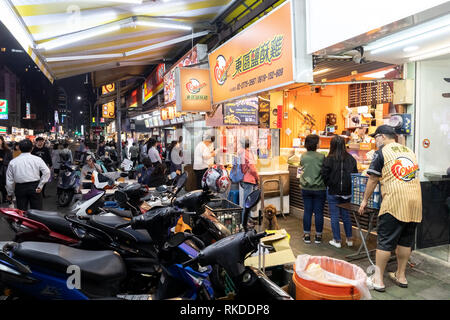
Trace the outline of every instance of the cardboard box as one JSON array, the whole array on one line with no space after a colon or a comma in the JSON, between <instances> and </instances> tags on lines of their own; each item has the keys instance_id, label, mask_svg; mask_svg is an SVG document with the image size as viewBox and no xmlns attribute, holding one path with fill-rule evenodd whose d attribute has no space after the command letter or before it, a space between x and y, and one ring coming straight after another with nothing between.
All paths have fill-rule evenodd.
<instances>
[{"instance_id":1,"label":"cardboard box","mask_svg":"<svg viewBox=\"0 0 450 320\"><path fill-rule=\"evenodd\" d=\"M263 244L273 246L274 252L269 253L265 255L265 268L288 264L293 264L296 258L289 244L290 236L284 228L280 230L267 230L267 232L274 233L262 239L261 240ZM245 266L252 266L257 268L259 263L259 259L258 255L247 258L245 261ZM263 257L261 257L261 264L263 261Z\"/></svg>"}]
</instances>

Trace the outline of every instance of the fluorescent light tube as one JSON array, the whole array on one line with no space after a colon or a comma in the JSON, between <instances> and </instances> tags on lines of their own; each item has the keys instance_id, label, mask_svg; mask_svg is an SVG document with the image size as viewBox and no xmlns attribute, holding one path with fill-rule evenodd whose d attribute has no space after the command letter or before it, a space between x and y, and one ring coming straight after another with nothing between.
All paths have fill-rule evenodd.
<instances>
[{"instance_id":1,"label":"fluorescent light tube","mask_svg":"<svg viewBox=\"0 0 450 320\"><path fill-rule=\"evenodd\" d=\"M167 46L181 42L206 35L210 33L210 31L202 31L185 36L166 41L152 45L138 49L126 52L125 55L128 56L133 55L152 50Z\"/></svg>"},{"instance_id":2,"label":"fluorescent light tube","mask_svg":"<svg viewBox=\"0 0 450 320\"><path fill-rule=\"evenodd\" d=\"M424 53L419 54L409 58L409 61L413 61L422 60L443 55L450 53L450 44L447 44L443 46L432 50L430 50Z\"/></svg>"},{"instance_id":3,"label":"fluorescent light tube","mask_svg":"<svg viewBox=\"0 0 450 320\"><path fill-rule=\"evenodd\" d=\"M374 42L364 47L365 51L371 51L371 54L375 54L380 52L407 45L407 44L441 34L449 30L450 24L450 14L443 17L433 20L394 34L381 39Z\"/></svg>"},{"instance_id":4,"label":"fluorescent light tube","mask_svg":"<svg viewBox=\"0 0 450 320\"><path fill-rule=\"evenodd\" d=\"M118 30L121 28L120 24L115 24L117 25L112 25L100 28L92 28L94 29L79 32L69 35L58 38L38 45L38 49L50 50L59 47L63 46L84 40L90 38L96 37L104 34L113 32Z\"/></svg>"},{"instance_id":5,"label":"fluorescent light tube","mask_svg":"<svg viewBox=\"0 0 450 320\"><path fill-rule=\"evenodd\" d=\"M139 20L135 23L138 25L143 26L153 27L168 28L175 29L188 30L192 30L192 27L188 25L173 23L154 22L150 21L145 21Z\"/></svg>"},{"instance_id":6,"label":"fluorescent light tube","mask_svg":"<svg viewBox=\"0 0 450 320\"><path fill-rule=\"evenodd\" d=\"M374 78L382 78L388 73L394 70L394 68L389 69L365 75L363 75L363 77Z\"/></svg>"},{"instance_id":7,"label":"fluorescent light tube","mask_svg":"<svg viewBox=\"0 0 450 320\"><path fill-rule=\"evenodd\" d=\"M117 58L122 57L125 55L123 53L120 53L116 54L106 54L94 55L76 56L72 56L54 57L50 57L45 60L48 62L70 61L72 60L83 60L96 59L113 58Z\"/></svg>"}]
</instances>

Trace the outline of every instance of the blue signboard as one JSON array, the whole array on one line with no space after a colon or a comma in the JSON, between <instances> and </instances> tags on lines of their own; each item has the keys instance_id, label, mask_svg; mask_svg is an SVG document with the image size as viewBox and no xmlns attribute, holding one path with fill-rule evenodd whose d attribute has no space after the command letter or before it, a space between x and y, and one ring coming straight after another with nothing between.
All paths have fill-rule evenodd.
<instances>
[{"instance_id":1,"label":"blue signboard","mask_svg":"<svg viewBox=\"0 0 450 320\"><path fill-rule=\"evenodd\" d=\"M231 103L226 103L223 110L224 114L223 123L226 125L258 125L258 99L256 96L255 98L251 98L239 100Z\"/></svg>"}]
</instances>

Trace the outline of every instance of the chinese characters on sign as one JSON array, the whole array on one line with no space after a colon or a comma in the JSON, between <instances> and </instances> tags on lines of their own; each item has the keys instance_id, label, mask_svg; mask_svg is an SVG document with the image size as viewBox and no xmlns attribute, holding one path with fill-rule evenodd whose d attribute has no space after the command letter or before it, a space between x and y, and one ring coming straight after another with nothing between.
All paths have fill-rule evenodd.
<instances>
[{"instance_id":1,"label":"chinese characters on sign","mask_svg":"<svg viewBox=\"0 0 450 320\"><path fill-rule=\"evenodd\" d=\"M235 62L235 71L232 77L234 78L238 76L243 73L253 70L265 64L271 64L273 59L275 60L281 57L282 51L283 35L276 35L272 40L268 40L264 43L262 43L259 47L250 50L246 53L238 57Z\"/></svg>"},{"instance_id":2,"label":"chinese characters on sign","mask_svg":"<svg viewBox=\"0 0 450 320\"><path fill-rule=\"evenodd\" d=\"M161 91L164 87L164 82L165 64L159 64L156 68L148 77L144 83L142 89L143 87L142 98L142 103L144 103Z\"/></svg>"},{"instance_id":3,"label":"chinese characters on sign","mask_svg":"<svg viewBox=\"0 0 450 320\"><path fill-rule=\"evenodd\" d=\"M237 125L244 124L251 125L249 124L258 125L258 98L254 98L244 99L236 101L232 103L228 103L224 104L224 124L229 125Z\"/></svg>"},{"instance_id":4,"label":"chinese characters on sign","mask_svg":"<svg viewBox=\"0 0 450 320\"><path fill-rule=\"evenodd\" d=\"M286 2L262 19L255 23L209 54L210 73L213 99L213 103L216 104L260 92L284 86L294 82L294 64L292 27L293 23L291 2Z\"/></svg>"},{"instance_id":5,"label":"chinese characters on sign","mask_svg":"<svg viewBox=\"0 0 450 320\"><path fill-rule=\"evenodd\" d=\"M176 71L176 92L177 90L176 99L177 112L206 112L211 110L210 82L208 69L196 68L178 68Z\"/></svg>"}]
</instances>

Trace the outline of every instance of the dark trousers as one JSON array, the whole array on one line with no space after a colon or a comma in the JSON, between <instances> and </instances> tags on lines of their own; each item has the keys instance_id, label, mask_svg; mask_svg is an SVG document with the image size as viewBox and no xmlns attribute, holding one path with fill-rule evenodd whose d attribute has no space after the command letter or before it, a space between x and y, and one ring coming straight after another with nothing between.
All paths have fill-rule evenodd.
<instances>
[{"instance_id":1,"label":"dark trousers","mask_svg":"<svg viewBox=\"0 0 450 320\"><path fill-rule=\"evenodd\" d=\"M207 170L207 168L200 170L194 170L195 176L196 174L197 188L195 189L202 189L202 185L201 184L203 176Z\"/></svg>"},{"instance_id":2,"label":"dark trousers","mask_svg":"<svg viewBox=\"0 0 450 320\"><path fill-rule=\"evenodd\" d=\"M39 180L35 182L23 183L22 184L16 183L15 190L15 194L17 203L17 207L19 210L28 211L28 205L30 205L30 209L42 210L43 205L42 194L40 193L36 193L36 190L39 184Z\"/></svg>"},{"instance_id":3,"label":"dark trousers","mask_svg":"<svg viewBox=\"0 0 450 320\"><path fill-rule=\"evenodd\" d=\"M326 190L304 190L303 188L302 193L304 204L303 229L305 234L309 234L311 232L312 218L313 213L315 217L315 224L316 234L322 234L324 221L323 213L326 196Z\"/></svg>"}]
</instances>

